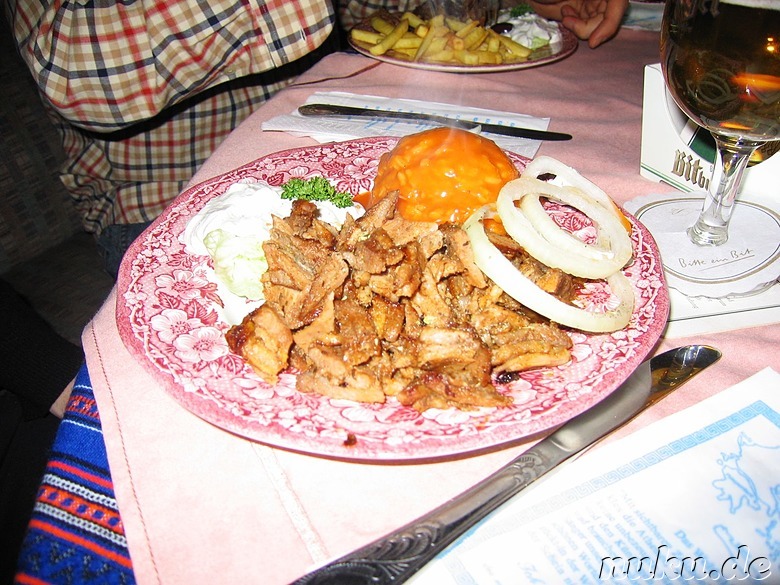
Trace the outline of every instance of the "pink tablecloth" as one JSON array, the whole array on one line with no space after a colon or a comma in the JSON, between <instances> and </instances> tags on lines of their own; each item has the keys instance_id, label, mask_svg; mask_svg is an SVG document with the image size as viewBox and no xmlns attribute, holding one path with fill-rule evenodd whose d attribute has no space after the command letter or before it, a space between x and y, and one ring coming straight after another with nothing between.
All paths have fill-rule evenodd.
<instances>
[{"instance_id":1,"label":"pink tablecloth","mask_svg":"<svg viewBox=\"0 0 780 585\"><path fill-rule=\"evenodd\" d=\"M138 583L286 583L331 557L338 556L427 511L493 471L524 448L519 446L484 455L423 464L374 465L341 462L275 449L239 438L201 421L174 402L123 347L115 325L114 294L84 333L86 356L102 418L110 466ZM572 57L552 65L529 70L485 75L464 75L424 72L382 64L350 77L373 63L362 56L334 55L327 58L290 88L280 93L243 123L200 170L192 182L202 181L271 152L312 144L312 140L279 133L261 133L261 121L296 108L312 91L341 91L466 104L552 117L551 129L573 133L574 141L543 144L541 151L578 169L621 202L636 196L669 190L638 176L643 65L658 61L658 39L655 33L623 31L617 39L594 51L582 44ZM770 348L780 343L780 326L769 326L725 334L702 336L690 341L713 344L725 352L722 361L686 386L686 390L647 412L623 433L723 389L769 365L780 371L780 359ZM661 349L673 345L662 340Z\"/></svg>"}]
</instances>

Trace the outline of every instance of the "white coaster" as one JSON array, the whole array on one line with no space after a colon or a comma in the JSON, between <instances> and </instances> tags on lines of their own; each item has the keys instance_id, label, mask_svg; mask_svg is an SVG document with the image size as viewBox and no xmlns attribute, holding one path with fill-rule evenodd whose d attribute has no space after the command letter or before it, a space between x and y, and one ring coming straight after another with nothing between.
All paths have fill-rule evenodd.
<instances>
[{"instance_id":1,"label":"white coaster","mask_svg":"<svg viewBox=\"0 0 780 585\"><path fill-rule=\"evenodd\" d=\"M671 193L638 198L627 203L624 207L649 229L659 248L669 286L690 297L719 298L758 292L775 282L780 276L780 215L764 203L738 200L730 222L728 242L720 246L704 247L693 244L685 232L696 220L701 210L703 199L695 194Z\"/></svg>"}]
</instances>

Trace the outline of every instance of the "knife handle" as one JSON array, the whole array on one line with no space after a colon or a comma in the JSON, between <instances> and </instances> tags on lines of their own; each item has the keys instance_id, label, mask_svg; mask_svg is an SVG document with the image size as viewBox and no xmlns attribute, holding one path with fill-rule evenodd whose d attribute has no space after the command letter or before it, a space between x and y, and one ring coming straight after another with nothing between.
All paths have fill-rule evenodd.
<instances>
[{"instance_id":1,"label":"knife handle","mask_svg":"<svg viewBox=\"0 0 780 585\"><path fill-rule=\"evenodd\" d=\"M388 535L313 571L296 581L294 585L351 585L401 583L407 580L470 528L494 510L554 467L567 457L557 449L542 442L514 459L511 463L468 490L439 507Z\"/></svg>"}]
</instances>

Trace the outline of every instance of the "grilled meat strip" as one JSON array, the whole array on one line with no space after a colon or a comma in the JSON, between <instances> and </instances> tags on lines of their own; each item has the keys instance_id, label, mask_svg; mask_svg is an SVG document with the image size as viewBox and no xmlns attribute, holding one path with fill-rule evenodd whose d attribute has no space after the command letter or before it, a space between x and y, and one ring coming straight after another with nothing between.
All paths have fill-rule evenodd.
<instances>
[{"instance_id":1,"label":"grilled meat strip","mask_svg":"<svg viewBox=\"0 0 780 585\"><path fill-rule=\"evenodd\" d=\"M338 232L318 219L315 205L297 200L288 219L275 218L270 239L263 245L269 267L262 279L267 302L227 333L231 349L245 357L262 378L272 384L287 366L297 371L297 388L303 392L315 392L329 397L382 403L388 395L418 410L510 405L512 400L493 385L491 375L565 363L569 358L570 338L565 332L505 295L475 264L467 236L459 226L407 221L396 214L397 193L391 193L356 220L349 218ZM495 236L494 241L519 269L549 291L567 299L575 293L578 283L562 272L539 265L509 238Z\"/></svg>"}]
</instances>

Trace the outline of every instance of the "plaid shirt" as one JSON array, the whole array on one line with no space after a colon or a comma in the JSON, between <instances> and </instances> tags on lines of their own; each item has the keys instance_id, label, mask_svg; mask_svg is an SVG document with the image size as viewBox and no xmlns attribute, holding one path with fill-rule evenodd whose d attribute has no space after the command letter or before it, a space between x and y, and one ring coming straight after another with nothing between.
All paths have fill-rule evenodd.
<instances>
[{"instance_id":1,"label":"plaid shirt","mask_svg":"<svg viewBox=\"0 0 780 585\"><path fill-rule=\"evenodd\" d=\"M99 234L108 224L146 222L157 216L176 195L214 148L256 107L311 63L307 57L325 41L333 27L333 10L329 0L130 0L123 2L96 2L52 0L6 0L6 9L18 47L39 88L45 106L61 132L67 159L61 176L83 218L85 230Z\"/></svg>"}]
</instances>

